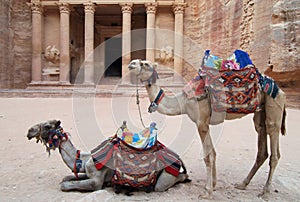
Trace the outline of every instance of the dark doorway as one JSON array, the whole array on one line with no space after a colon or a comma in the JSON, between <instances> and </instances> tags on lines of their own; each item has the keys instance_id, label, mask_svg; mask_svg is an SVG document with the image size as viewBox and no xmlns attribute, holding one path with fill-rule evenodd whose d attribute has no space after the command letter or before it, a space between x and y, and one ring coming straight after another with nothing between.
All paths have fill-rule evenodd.
<instances>
[{"instance_id":1,"label":"dark doorway","mask_svg":"<svg viewBox=\"0 0 300 202\"><path fill-rule=\"evenodd\" d=\"M112 38L106 38L105 45L105 77L122 77L122 38L120 37L114 37Z\"/></svg>"}]
</instances>

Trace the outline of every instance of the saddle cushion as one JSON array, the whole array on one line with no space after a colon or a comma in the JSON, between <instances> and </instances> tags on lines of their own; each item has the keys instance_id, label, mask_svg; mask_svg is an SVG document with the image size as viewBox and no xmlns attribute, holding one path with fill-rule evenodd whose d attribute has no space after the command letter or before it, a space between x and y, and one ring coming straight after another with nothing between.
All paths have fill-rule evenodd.
<instances>
[{"instance_id":1,"label":"saddle cushion","mask_svg":"<svg viewBox=\"0 0 300 202\"><path fill-rule=\"evenodd\" d=\"M256 110L259 104L258 95L258 76L256 73L256 67L251 65L239 70L218 70L210 68L206 68L206 79L205 83L209 90L210 94L212 109L217 112L238 113L246 113L244 114L252 113Z\"/></svg>"},{"instance_id":2,"label":"saddle cushion","mask_svg":"<svg viewBox=\"0 0 300 202\"><path fill-rule=\"evenodd\" d=\"M112 184L122 185L126 186L135 187L145 187L155 185L158 175L161 170L165 169L168 173L173 175L176 177L179 175L182 164L178 154L169 149L158 141L150 148L146 149L138 149L131 146L116 136L115 136L103 142L97 147L91 151L93 160L95 164L95 167L99 170L105 166L110 159L113 158L113 169L115 170L114 175L112 179Z\"/></svg>"},{"instance_id":3,"label":"saddle cushion","mask_svg":"<svg viewBox=\"0 0 300 202\"><path fill-rule=\"evenodd\" d=\"M138 150L134 148L127 145L124 142L120 141L120 144L115 144L114 148L115 151L113 156L114 158L115 173L112 179L112 183L115 184L134 187L143 187L153 185L156 183L156 179L158 172L158 162L157 157L154 152L157 150L157 146L153 146L151 149L143 150Z\"/></svg>"},{"instance_id":4,"label":"saddle cushion","mask_svg":"<svg viewBox=\"0 0 300 202\"><path fill-rule=\"evenodd\" d=\"M154 127L151 126L137 133L129 131L127 127L122 130L120 135L118 134L119 137L121 134L121 139L129 145L135 148L142 149L147 149L155 145L157 138L157 129Z\"/></svg>"},{"instance_id":5,"label":"saddle cushion","mask_svg":"<svg viewBox=\"0 0 300 202\"><path fill-rule=\"evenodd\" d=\"M91 151L91 155L94 162L95 166L98 170L102 169L111 158L113 154L114 149L113 151L114 143L113 144L114 139L112 138L108 138L108 139L104 141L98 146L92 150Z\"/></svg>"}]
</instances>

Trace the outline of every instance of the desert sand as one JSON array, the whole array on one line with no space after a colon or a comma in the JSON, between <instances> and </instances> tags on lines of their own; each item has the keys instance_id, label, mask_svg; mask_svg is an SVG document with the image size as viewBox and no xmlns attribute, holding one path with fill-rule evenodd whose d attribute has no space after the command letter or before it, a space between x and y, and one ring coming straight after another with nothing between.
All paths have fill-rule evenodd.
<instances>
[{"instance_id":1,"label":"desert sand","mask_svg":"<svg viewBox=\"0 0 300 202\"><path fill-rule=\"evenodd\" d=\"M0 191L0 201L164 201L196 201L202 199L198 197L205 191L206 172L202 154L202 146L193 123L185 116L167 117L157 113L150 115L145 111L149 103L147 98L141 98L142 116L146 125L153 121L157 122L159 133L159 140L167 145L180 154L187 167L192 183L179 184L165 192L161 193L154 192L147 194L143 192L134 192L133 196L129 197L122 194L116 195L111 188L90 193L70 192L60 192L60 182L64 176L72 174L63 162L58 151L52 151L50 157L41 144L36 144L34 140L28 141L26 137L28 128L37 123L51 119L61 119L64 130L69 132L72 136L72 141L77 148L86 151L91 150L107 137L113 135L118 127L122 124L122 120L127 120L129 128L137 130L142 128L139 118L136 104L133 97L89 98L82 97L78 98L0 98L0 174L1 178ZM300 123L300 110L288 108L287 113L287 135L280 137L281 158L274 175L271 193L263 197L258 197L267 178L268 162L263 165L245 191L234 189L234 184L240 182L245 178L253 164L256 156L256 142L257 138L252 121L253 114L238 120L230 121L213 128L211 133L213 137L217 153L217 171L218 181L216 189L213 194L213 201L300 201L300 148Z\"/></svg>"}]
</instances>

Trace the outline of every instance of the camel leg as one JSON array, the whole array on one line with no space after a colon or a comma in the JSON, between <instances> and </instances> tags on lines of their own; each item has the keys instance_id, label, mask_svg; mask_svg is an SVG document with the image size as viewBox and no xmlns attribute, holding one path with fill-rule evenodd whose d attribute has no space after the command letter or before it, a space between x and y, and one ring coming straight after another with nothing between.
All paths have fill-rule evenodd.
<instances>
[{"instance_id":1,"label":"camel leg","mask_svg":"<svg viewBox=\"0 0 300 202\"><path fill-rule=\"evenodd\" d=\"M99 186L102 187L102 185L100 186L99 180L91 179L85 179L87 180L74 181L70 181L62 182L61 185L61 190L64 191L96 191Z\"/></svg>"},{"instance_id":2,"label":"camel leg","mask_svg":"<svg viewBox=\"0 0 300 202\"><path fill-rule=\"evenodd\" d=\"M78 174L78 178L77 179L75 175L71 175L65 176L62 180L62 182L70 181L77 180L84 180L88 178L86 174Z\"/></svg>"},{"instance_id":3,"label":"camel leg","mask_svg":"<svg viewBox=\"0 0 300 202\"><path fill-rule=\"evenodd\" d=\"M216 167L215 162L216 158L216 154L212 141L209 131L209 125L207 124L200 124L198 128L199 133L202 143L203 147L204 159L206 165L207 179L206 187L207 191L207 195L203 197L206 198L207 198L211 199L213 190L216 185Z\"/></svg>"},{"instance_id":4,"label":"camel leg","mask_svg":"<svg viewBox=\"0 0 300 202\"><path fill-rule=\"evenodd\" d=\"M279 143L279 135L282 122L282 118L284 106L284 102L280 102L280 101L285 99L284 95L278 95L278 96L275 100L270 97L266 96L266 130L270 137L270 141L271 155L269 163L270 170L269 171L268 178L265 185L263 190L262 195L269 192L270 190L270 186L272 182L272 178L277 165L280 158Z\"/></svg>"},{"instance_id":5,"label":"camel leg","mask_svg":"<svg viewBox=\"0 0 300 202\"><path fill-rule=\"evenodd\" d=\"M164 170L163 171L159 177L156 183L154 190L158 192L162 192L167 190L171 187L175 185L177 183L181 182L185 182L186 179L188 179L188 175L183 173L181 173L176 177L168 173Z\"/></svg>"},{"instance_id":6,"label":"camel leg","mask_svg":"<svg viewBox=\"0 0 300 202\"><path fill-rule=\"evenodd\" d=\"M248 175L243 181L242 183L235 185L235 188L243 190L247 188L246 187L250 182L253 177L257 171L265 161L268 157L267 138L266 128L265 119L266 119L265 115L265 111L259 111L254 114L254 119L253 117L255 128L258 134L258 140L257 145L258 143L258 149L255 163L254 164Z\"/></svg>"}]
</instances>

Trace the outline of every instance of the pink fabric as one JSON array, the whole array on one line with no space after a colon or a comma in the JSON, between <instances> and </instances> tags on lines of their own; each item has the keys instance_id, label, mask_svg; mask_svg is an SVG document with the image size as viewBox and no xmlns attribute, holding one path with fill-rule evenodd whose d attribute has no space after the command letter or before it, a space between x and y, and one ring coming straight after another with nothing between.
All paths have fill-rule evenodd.
<instances>
[{"instance_id":1,"label":"pink fabric","mask_svg":"<svg viewBox=\"0 0 300 202\"><path fill-rule=\"evenodd\" d=\"M196 78L200 76L196 75L198 76L195 78L193 79L186 84L183 89L184 93L186 94L189 99L192 98L198 97L204 94L205 93L204 89L205 83L203 79L199 78Z\"/></svg>"}]
</instances>

